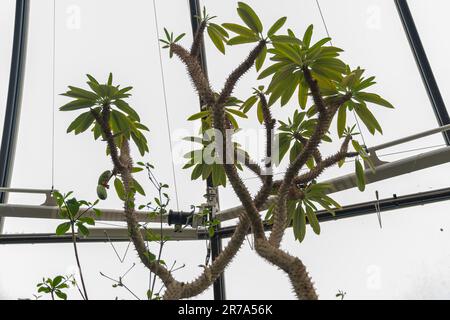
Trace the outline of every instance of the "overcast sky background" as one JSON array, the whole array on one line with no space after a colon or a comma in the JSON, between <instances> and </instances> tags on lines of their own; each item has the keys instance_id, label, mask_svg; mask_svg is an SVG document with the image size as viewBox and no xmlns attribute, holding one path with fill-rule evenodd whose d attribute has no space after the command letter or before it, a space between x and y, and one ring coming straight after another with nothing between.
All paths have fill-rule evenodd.
<instances>
[{"instance_id":1,"label":"overcast sky background","mask_svg":"<svg viewBox=\"0 0 450 320\"><path fill-rule=\"evenodd\" d=\"M202 204L205 185L202 181L190 181L190 170L181 170L183 163L181 157L190 146L180 142L182 137L195 134L199 128L185 120L199 109L198 101L181 63L162 52L167 98L167 111L164 104L153 3L142 0L57 0L56 5L55 94L63 92L67 85L84 86L86 72L104 81L109 72L113 72L117 83L134 86L130 102L141 114L142 121L150 127L149 139L150 153L144 160L156 164L158 179L171 185L172 207L188 211L190 205ZM383 229L379 228L376 215L322 224L322 233L317 237L309 228L304 243L295 243L289 229L282 246L303 259L313 278L321 298L334 299L339 289L345 291L349 299L449 298L450 272L450 222L448 201L436 204L382 213ZM53 107L53 0L31 0L27 63L20 127L12 183L13 187L50 188L52 184L52 134L54 130L54 186L61 191L74 190L77 197L94 201L98 174L111 167L101 142L94 142L90 133L79 136L65 134L67 127L76 114L58 112L57 108L68 100L56 95ZM371 75L377 75L378 84L374 90L396 105L395 111L373 106L385 134L373 137L363 130L368 147L435 127L437 124L392 0L321 0L322 9L334 44L344 49L343 59L354 67L361 65ZM0 245L0 298L11 299L31 297L41 277L74 273L75 267L71 245ZM294 299L287 277L257 256L247 242L226 273L227 299ZM410 6L446 103L450 103L450 67L447 62L450 44L444 33L449 27L445 14L450 6L446 0L423 1L409 0ZM120 264L110 244L80 244L80 251L90 298L133 298L126 291L112 288L112 283L98 275L100 271L117 279L137 261L135 252L131 249L124 262ZM351 189L333 196L343 204L374 200L376 189L382 198L448 187L450 165L444 165L369 185L364 193ZM315 24L315 41L327 36L315 0L252 1L248 0L268 28L281 16L288 16L287 25L301 36L309 24ZM187 265L175 274L179 279L188 280L199 274L206 254L206 242L170 242L164 252L164 260ZM0 4L0 67L0 104L5 107L10 64L15 0L2 0ZM165 27L177 34L184 32L188 34L181 42L187 47L192 40L187 0L156 0L159 33ZM210 79L215 89L219 89L227 75L246 55L252 46L228 47L225 58L208 40L206 49ZM4 233L53 232L58 222L33 219L6 219ZM203 0L210 14L219 16L216 22L239 22L235 9L237 2ZM126 284L141 297L146 296L148 272L139 264L126 277ZM380 155L426 147L440 147L444 142L440 134L383 151ZM249 134L240 141L255 153L262 152L261 141L254 139L258 124L255 118L241 122ZM256 74L253 70L243 78L235 92L236 97L246 99L256 84ZM239 204L231 188L220 188L220 206L225 209ZM41 204L43 197L12 194L10 203ZM273 109L277 118L286 119L297 108L293 100L287 107ZM323 180L353 171L352 164L340 170L334 168L324 175ZM104 208L121 208L120 201L112 194L100 205ZM258 180L248 173L243 173L252 193L258 189ZM387 162L419 153L415 151L381 157ZM151 186L143 174L137 177L151 196ZM324 145L325 154L333 152L339 146L337 142ZM127 244L116 244L118 252L125 252ZM198 298L213 298L211 289ZM69 298L80 298L73 289ZM172 173L171 158L174 164L175 177Z\"/></svg>"}]
</instances>

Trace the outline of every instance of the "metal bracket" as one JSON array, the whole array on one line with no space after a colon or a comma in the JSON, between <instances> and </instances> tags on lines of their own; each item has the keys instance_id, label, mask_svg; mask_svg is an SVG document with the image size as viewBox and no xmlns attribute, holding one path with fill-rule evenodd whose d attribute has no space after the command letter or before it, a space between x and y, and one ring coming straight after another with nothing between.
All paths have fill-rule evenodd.
<instances>
[{"instance_id":1,"label":"metal bracket","mask_svg":"<svg viewBox=\"0 0 450 320\"><path fill-rule=\"evenodd\" d=\"M17 193L38 194L45 194L46 198L44 202L40 205L42 206L57 206L57 204L53 196L53 192L57 190L39 189L18 188L12 188L0 187L0 193Z\"/></svg>"}]
</instances>

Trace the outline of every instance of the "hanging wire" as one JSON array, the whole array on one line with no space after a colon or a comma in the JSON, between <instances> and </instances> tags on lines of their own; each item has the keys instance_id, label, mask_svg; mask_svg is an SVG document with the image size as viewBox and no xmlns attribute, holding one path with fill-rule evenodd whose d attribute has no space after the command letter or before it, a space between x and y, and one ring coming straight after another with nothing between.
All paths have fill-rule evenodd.
<instances>
[{"instance_id":1,"label":"hanging wire","mask_svg":"<svg viewBox=\"0 0 450 320\"><path fill-rule=\"evenodd\" d=\"M315 0L316 4L320 14L322 21L324 27L327 35L327 37L331 39L330 33L324 16L319 0ZM353 110L353 115L355 119L358 129L361 134L361 136L364 146L367 147L366 141L365 140L364 135L362 131L361 126L356 114L355 110ZM333 45L333 44L331 40L329 42L332 47Z\"/></svg>"},{"instance_id":2,"label":"hanging wire","mask_svg":"<svg viewBox=\"0 0 450 320\"><path fill-rule=\"evenodd\" d=\"M52 62L52 111L51 109L52 115L52 126L51 131L52 129L51 146L51 190L55 189L54 188L55 166L55 86L56 80L55 82L56 76L56 36L56 0L53 0L53 35Z\"/></svg>"},{"instance_id":3,"label":"hanging wire","mask_svg":"<svg viewBox=\"0 0 450 320\"><path fill-rule=\"evenodd\" d=\"M156 32L158 49L159 57L160 69L162 85L164 101L165 109L166 121L168 132L169 143L171 160L172 170L174 185L174 189L176 200L177 210L179 210L179 202L178 197L177 184L175 170L175 166L173 160L173 153L171 133L171 129L170 125L168 107L166 90L164 70L162 58L161 46L159 44L160 35L159 34L159 26L157 14L156 1L154 0L153 1L154 16L155 22Z\"/></svg>"}]
</instances>

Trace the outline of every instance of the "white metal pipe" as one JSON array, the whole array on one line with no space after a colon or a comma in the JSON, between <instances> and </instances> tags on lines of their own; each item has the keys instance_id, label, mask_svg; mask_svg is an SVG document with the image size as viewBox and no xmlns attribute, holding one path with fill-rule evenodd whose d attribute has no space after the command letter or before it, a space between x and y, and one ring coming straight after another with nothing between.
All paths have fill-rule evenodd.
<instances>
[{"instance_id":1,"label":"white metal pipe","mask_svg":"<svg viewBox=\"0 0 450 320\"><path fill-rule=\"evenodd\" d=\"M416 140L432 135L450 130L450 125L446 125L444 126L432 129L419 133L392 141L368 148L368 151L376 151L384 149L405 143Z\"/></svg>"},{"instance_id":2,"label":"white metal pipe","mask_svg":"<svg viewBox=\"0 0 450 320\"><path fill-rule=\"evenodd\" d=\"M439 149L413 156L400 160L380 165L376 167L375 173L368 169L365 170L366 182L368 184L387 179L413 172L450 162L450 147L445 147ZM331 185L331 187L328 191L329 194L353 188L357 186L356 181L356 174L350 174L328 180L323 182ZM242 206L238 206L221 211L217 215L217 219L224 221L237 218L244 210ZM276 201L276 197L271 197L261 211L266 210L270 205Z\"/></svg>"},{"instance_id":3,"label":"white metal pipe","mask_svg":"<svg viewBox=\"0 0 450 320\"><path fill-rule=\"evenodd\" d=\"M55 206L22 205L18 204L0 204L0 217L28 218L45 219L62 219L59 215L59 208ZM125 221L123 210L111 209L99 209L102 214L98 218L93 210L88 210L84 216L94 218L99 221L113 221L118 222ZM137 211L136 215L138 222L148 223L152 222L157 223L161 222L161 217L150 217L149 212ZM162 215L162 222L167 224L167 215ZM79 209L83 211L83 208Z\"/></svg>"}]
</instances>

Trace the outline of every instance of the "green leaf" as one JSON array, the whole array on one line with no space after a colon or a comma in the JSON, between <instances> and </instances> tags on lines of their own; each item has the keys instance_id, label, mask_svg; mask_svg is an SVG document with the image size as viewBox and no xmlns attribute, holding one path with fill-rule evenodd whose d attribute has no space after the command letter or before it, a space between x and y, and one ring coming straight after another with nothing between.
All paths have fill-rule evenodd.
<instances>
[{"instance_id":1,"label":"green leaf","mask_svg":"<svg viewBox=\"0 0 450 320\"><path fill-rule=\"evenodd\" d=\"M280 133L281 134L278 134L279 143L278 141L279 147L278 158L276 162L276 164L279 164L286 154L290 147L292 139L291 135L287 133Z\"/></svg>"},{"instance_id":2,"label":"green leaf","mask_svg":"<svg viewBox=\"0 0 450 320\"><path fill-rule=\"evenodd\" d=\"M283 17L279 19L272 25L268 32L268 36L270 37L274 35L285 23L287 19L287 17Z\"/></svg>"},{"instance_id":3,"label":"green leaf","mask_svg":"<svg viewBox=\"0 0 450 320\"><path fill-rule=\"evenodd\" d=\"M257 118L260 124L261 122L261 125L264 121L264 115L262 107L262 105L261 101L258 102L257 111Z\"/></svg>"},{"instance_id":4,"label":"green leaf","mask_svg":"<svg viewBox=\"0 0 450 320\"><path fill-rule=\"evenodd\" d=\"M283 106L287 104L295 92L297 88L298 84L298 77L295 76L295 75L291 75L293 76L288 77L286 82L287 84L284 89L284 92L281 97L281 106Z\"/></svg>"},{"instance_id":5,"label":"green leaf","mask_svg":"<svg viewBox=\"0 0 450 320\"><path fill-rule=\"evenodd\" d=\"M302 204L298 205L295 213L293 219L293 227L295 239L301 242L304 240L306 233L306 217L305 212L303 209Z\"/></svg>"},{"instance_id":6,"label":"green leaf","mask_svg":"<svg viewBox=\"0 0 450 320\"><path fill-rule=\"evenodd\" d=\"M62 282L63 278L62 276L57 276L53 279L52 284L53 285L51 286L56 287Z\"/></svg>"},{"instance_id":7,"label":"green leaf","mask_svg":"<svg viewBox=\"0 0 450 320\"><path fill-rule=\"evenodd\" d=\"M304 82L303 80L299 82L298 97L298 101L301 108L303 110L306 108L308 96L309 88Z\"/></svg>"},{"instance_id":8,"label":"green leaf","mask_svg":"<svg viewBox=\"0 0 450 320\"><path fill-rule=\"evenodd\" d=\"M270 38L273 42L280 44L278 43L291 44L303 46L303 42L299 39L295 37L288 35L279 35L275 36L275 35Z\"/></svg>"},{"instance_id":9,"label":"green leaf","mask_svg":"<svg viewBox=\"0 0 450 320\"><path fill-rule=\"evenodd\" d=\"M74 132L76 135L81 133L87 130L92 124L95 120L95 119L91 112L90 111L85 113L84 114L84 115Z\"/></svg>"},{"instance_id":10,"label":"green leaf","mask_svg":"<svg viewBox=\"0 0 450 320\"><path fill-rule=\"evenodd\" d=\"M320 234L320 225L316 215L312 208L308 205L306 205L306 213L308 220L308 221L314 232L318 235Z\"/></svg>"},{"instance_id":11,"label":"green leaf","mask_svg":"<svg viewBox=\"0 0 450 320\"><path fill-rule=\"evenodd\" d=\"M374 116L367 107L363 104L355 104L355 110L358 116L363 122L366 126L371 134L375 134L375 130L382 134L382 129L380 125Z\"/></svg>"},{"instance_id":12,"label":"green leaf","mask_svg":"<svg viewBox=\"0 0 450 320\"><path fill-rule=\"evenodd\" d=\"M134 121L140 122L140 118L137 112L126 102L122 100L116 100L112 103L118 108L122 111L129 115L131 119L136 120Z\"/></svg>"},{"instance_id":13,"label":"green leaf","mask_svg":"<svg viewBox=\"0 0 450 320\"><path fill-rule=\"evenodd\" d=\"M255 36L255 32L250 29L240 25L231 23L226 23L222 24L223 27L235 33L244 37L250 38L254 38Z\"/></svg>"},{"instance_id":14,"label":"green leaf","mask_svg":"<svg viewBox=\"0 0 450 320\"><path fill-rule=\"evenodd\" d=\"M91 100L82 99L78 99L70 102L59 108L61 109L58 110L63 111L72 111L81 109L85 108L89 108L93 106L95 103L95 102Z\"/></svg>"},{"instance_id":15,"label":"green leaf","mask_svg":"<svg viewBox=\"0 0 450 320\"><path fill-rule=\"evenodd\" d=\"M77 223L78 231L80 233L84 236L88 236L89 234L89 230L81 223Z\"/></svg>"},{"instance_id":16,"label":"green leaf","mask_svg":"<svg viewBox=\"0 0 450 320\"><path fill-rule=\"evenodd\" d=\"M56 290L55 293L59 298L63 300L67 300L67 294L59 290Z\"/></svg>"},{"instance_id":17,"label":"green leaf","mask_svg":"<svg viewBox=\"0 0 450 320\"><path fill-rule=\"evenodd\" d=\"M109 73L109 75L107 85L110 86L112 85L113 81L113 77L112 73Z\"/></svg>"},{"instance_id":18,"label":"green leaf","mask_svg":"<svg viewBox=\"0 0 450 320\"><path fill-rule=\"evenodd\" d=\"M303 40L303 45L307 48L309 48L310 45L313 32L313 25L310 25L307 29L304 35Z\"/></svg>"},{"instance_id":19,"label":"green leaf","mask_svg":"<svg viewBox=\"0 0 450 320\"><path fill-rule=\"evenodd\" d=\"M263 30L263 26L259 18L253 9L248 5L242 2L238 2L238 4L239 8L237 9L238 13L242 20L246 23L248 27L257 33L261 33Z\"/></svg>"},{"instance_id":20,"label":"green leaf","mask_svg":"<svg viewBox=\"0 0 450 320\"><path fill-rule=\"evenodd\" d=\"M302 58L301 56L291 45L283 43L277 43L277 49L282 55L290 60L299 66L302 62ZM283 36L279 36L277 37L281 37ZM292 37L287 37L290 38Z\"/></svg>"},{"instance_id":21,"label":"green leaf","mask_svg":"<svg viewBox=\"0 0 450 320\"><path fill-rule=\"evenodd\" d=\"M213 43L218 50L223 54L225 54L225 46L222 38L220 34L214 29L210 27L208 27L207 31L210 38Z\"/></svg>"},{"instance_id":22,"label":"green leaf","mask_svg":"<svg viewBox=\"0 0 450 320\"><path fill-rule=\"evenodd\" d=\"M292 163L297 157L300 153L302 149L302 147L301 145L297 140L293 145L290 151L289 159Z\"/></svg>"},{"instance_id":23,"label":"green leaf","mask_svg":"<svg viewBox=\"0 0 450 320\"><path fill-rule=\"evenodd\" d=\"M230 122L234 129L238 129L239 127L239 125L236 120L233 116L232 114L228 113L226 113L226 116L227 118Z\"/></svg>"},{"instance_id":24,"label":"green leaf","mask_svg":"<svg viewBox=\"0 0 450 320\"><path fill-rule=\"evenodd\" d=\"M259 80L263 79L279 71L282 67L286 66L286 62L279 62L270 66L264 70L259 74L258 79Z\"/></svg>"},{"instance_id":25,"label":"green leaf","mask_svg":"<svg viewBox=\"0 0 450 320\"><path fill-rule=\"evenodd\" d=\"M70 90L65 93L61 94L64 96L70 97L78 99L82 99L96 101L99 97L98 95L90 91L85 90L80 88L69 86Z\"/></svg>"},{"instance_id":26,"label":"green leaf","mask_svg":"<svg viewBox=\"0 0 450 320\"><path fill-rule=\"evenodd\" d=\"M242 105L241 108L244 113L247 113L254 105L258 100L258 97L256 96L252 96L246 100Z\"/></svg>"},{"instance_id":27,"label":"green leaf","mask_svg":"<svg viewBox=\"0 0 450 320\"><path fill-rule=\"evenodd\" d=\"M56 230L56 235L63 235L70 229L71 225L71 223L70 222L66 222L59 225L58 226Z\"/></svg>"},{"instance_id":28,"label":"green leaf","mask_svg":"<svg viewBox=\"0 0 450 320\"><path fill-rule=\"evenodd\" d=\"M99 83L92 75L88 74L86 74L86 75L91 82L96 84L100 84Z\"/></svg>"},{"instance_id":29,"label":"green leaf","mask_svg":"<svg viewBox=\"0 0 450 320\"><path fill-rule=\"evenodd\" d=\"M84 113L83 113L76 118L69 126L67 130L67 133L71 133L70 132L75 130L83 121L87 115L88 113L92 113L89 111Z\"/></svg>"},{"instance_id":30,"label":"green leaf","mask_svg":"<svg viewBox=\"0 0 450 320\"><path fill-rule=\"evenodd\" d=\"M209 26L211 28L212 28L218 32L221 37L225 40L230 37L227 31L221 26L217 24L211 23L210 21Z\"/></svg>"},{"instance_id":31,"label":"green leaf","mask_svg":"<svg viewBox=\"0 0 450 320\"><path fill-rule=\"evenodd\" d=\"M248 118L248 117L244 112L234 109L230 108L226 108L226 109L228 112L233 114L239 117L244 118Z\"/></svg>"},{"instance_id":32,"label":"green leaf","mask_svg":"<svg viewBox=\"0 0 450 320\"><path fill-rule=\"evenodd\" d=\"M187 33L183 33L181 34L175 38L174 43L175 43L181 40L186 34Z\"/></svg>"},{"instance_id":33,"label":"green leaf","mask_svg":"<svg viewBox=\"0 0 450 320\"><path fill-rule=\"evenodd\" d=\"M144 196L146 195L144 190L142 186L140 185L138 181L136 181L133 177L133 187L136 191L137 192L142 195Z\"/></svg>"},{"instance_id":34,"label":"green leaf","mask_svg":"<svg viewBox=\"0 0 450 320\"><path fill-rule=\"evenodd\" d=\"M390 103L377 94L371 93L362 92L358 92L357 94L357 98L365 101L368 102L383 106L389 108L394 108L394 106Z\"/></svg>"},{"instance_id":35,"label":"green leaf","mask_svg":"<svg viewBox=\"0 0 450 320\"><path fill-rule=\"evenodd\" d=\"M81 217L83 218L79 218L78 220L89 225L95 225L95 220L93 218L89 217Z\"/></svg>"},{"instance_id":36,"label":"green leaf","mask_svg":"<svg viewBox=\"0 0 450 320\"><path fill-rule=\"evenodd\" d=\"M79 212L80 204L75 198L73 198L66 201L67 208L69 211L71 217L75 217L75 215Z\"/></svg>"},{"instance_id":37,"label":"green leaf","mask_svg":"<svg viewBox=\"0 0 450 320\"><path fill-rule=\"evenodd\" d=\"M187 119L188 121L192 121L206 117L210 115L210 111L202 111L200 112L195 114L191 116Z\"/></svg>"},{"instance_id":38,"label":"green leaf","mask_svg":"<svg viewBox=\"0 0 450 320\"><path fill-rule=\"evenodd\" d=\"M338 111L337 124L337 128L338 136L341 137L343 136L345 128L346 128L346 119L347 109L345 105L344 105L340 107Z\"/></svg>"},{"instance_id":39,"label":"green leaf","mask_svg":"<svg viewBox=\"0 0 450 320\"><path fill-rule=\"evenodd\" d=\"M114 186L117 194L119 198L123 201L125 201L126 200L125 195L125 191L124 186L122 182L119 178L116 178L114 181Z\"/></svg>"},{"instance_id":40,"label":"green leaf","mask_svg":"<svg viewBox=\"0 0 450 320\"><path fill-rule=\"evenodd\" d=\"M199 164L195 166L194 169L191 174L191 180L195 180L202 176L203 168L203 164Z\"/></svg>"},{"instance_id":41,"label":"green leaf","mask_svg":"<svg viewBox=\"0 0 450 320\"><path fill-rule=\"evenodd\" d=\"M359 190L362 192L365 190L365 176L363 167L361 163L358 159L355 159L355 170L357 181L357 185Z\"/></svg>"},{"instance_id":42,"label":"green leaf","mask_svg":"<svg viewBox=\"0 0 450 320\"><path fill-rule=\"evenodd\" d=\"M256 71L259 71L263 65L267 55L267 46L264 46L263 48L256 59L255 62Z\"/></svg>"},{"instance_id":43,"label":"green leaf","mask_svg":"<svg viewBox=\"0 0 450 320\"><path fill-rule=\"evenodd\" d=\"M228 45L232 46L235 45L250 43L253 43L259 41L259 38L257 37L251 37L253 38L241 36L237 36L233 38L232 38L228 41Z\"/></svg>"}]
</instances>

